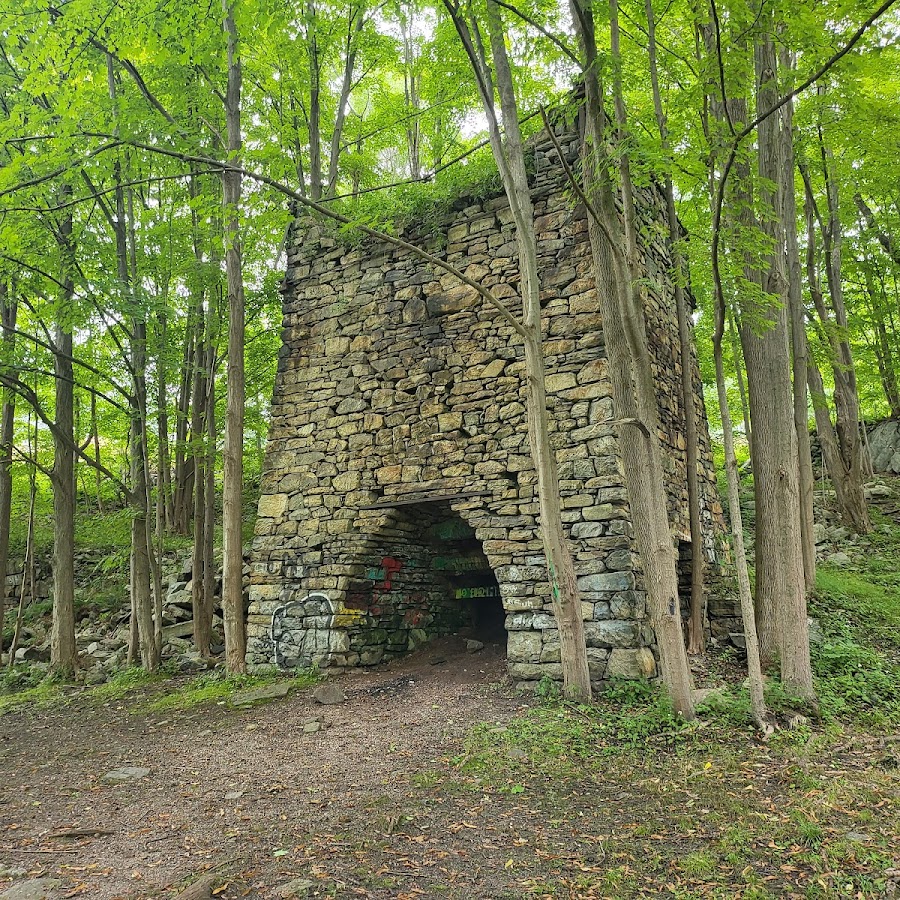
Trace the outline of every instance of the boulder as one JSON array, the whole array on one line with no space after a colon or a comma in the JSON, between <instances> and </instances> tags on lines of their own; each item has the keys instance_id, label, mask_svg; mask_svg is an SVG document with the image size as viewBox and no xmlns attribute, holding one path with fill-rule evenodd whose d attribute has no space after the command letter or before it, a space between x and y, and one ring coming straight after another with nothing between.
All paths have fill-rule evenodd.
<instances>
[{"instance_id":1,"label":"boulder","mask_svg":"<svg viewBox=\"0 0 900 900\"><path fill-rule=\"evenodd\" d=\"M53 878L43 877L30 879L12 885L0 895L0 900L50 900L56 888L61 885L61 880Z\"/></svg>"},{"instance_id":2,"label":"boulder","mask_svg":"<svg viewBox=\"0 0 900 900\"><path fill-rule=\"evenodd\" d=\"M893 419L880 422L870 434L868 440L873 467L876 472L888 474L900 474L900 420Z\"/></svg>"},{"instance_id":3,"label":"boulder","mask_svg":"<svg viewBox=\"0 0 900 900\"><path fill-rule=\"evenodd\" d=\"M347 699L346 695L339 685L332 683L327 683L317 686L313 693L313 699L320 704L329 705L343 703Z\"/></svg>"},{"instance_id":4,"label":"boulder","mask_svg":"<svg viewBox=\"0 0 900 900\"><path fill-rule=\"evenodd\" d=\"M16 661L33 662L50 662L50 649L44 647L28 646L26 647L19 647L16 651L15 657Z\"/></svg>"}]
</instances>

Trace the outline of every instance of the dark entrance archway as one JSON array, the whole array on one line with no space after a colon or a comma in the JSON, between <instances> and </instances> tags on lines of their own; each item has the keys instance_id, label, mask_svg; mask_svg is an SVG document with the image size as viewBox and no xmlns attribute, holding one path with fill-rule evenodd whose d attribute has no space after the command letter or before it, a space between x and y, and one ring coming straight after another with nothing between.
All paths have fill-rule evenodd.
<instances>
[{"instance_id":1,"label":"dark entrance archway","mask_svg":"<svg viewBox=\"0 0 900 900\"><path fill-rule=\"evenodd\" d=\"M442 636L455 635L506 645L505 616L498 582L473 528L445 501L430 501L395 507L381 521L376 533L367 535L353 562L356 573L345 592L343 607L354 619L348 625L350 651L365 665L397 657Z\"/></svg>"}]
</instances>

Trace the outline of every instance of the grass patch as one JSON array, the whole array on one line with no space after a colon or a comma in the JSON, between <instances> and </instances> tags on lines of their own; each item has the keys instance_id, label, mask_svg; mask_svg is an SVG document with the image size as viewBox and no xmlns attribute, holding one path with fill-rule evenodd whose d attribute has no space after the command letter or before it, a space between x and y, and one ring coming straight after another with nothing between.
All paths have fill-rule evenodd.
<instances>
[{"instance_id":1,"label":"grass patch","mask_svg":"<svg viewBox=\"0 0 900 900\"><path fill-rule=\"evenodd\" d=\"M683 721L673 713L668 699L658 687L645 682L623 682L612 685L597 703L587 706L575 706L550 697L504 726L481 724L470 733L463 754L454 760L463 771L479 775L485 782L506 793L521 793L523 769L553 777L576 777L588 764L602 756L617 754L624 750L651 747L659 749L675 747L688 741L700 725Z\"/></svg>"},{"instance_id":2,"label":"grass patch","mask_svg":"<svg viewBox=\"0 0 900 900\"><path fill-rule=\"evenodd\" d=\"M0 716L21 708L38 709L45 709L52 706L61 701L62 697L62 683L56 679L39 670L32 670L40 675L40 680L35 682L28 678L23 680L17 685L9 685L9 678L4 676L4 682L0 689Z\"/></svg>"},{"instance_id":3,"label":"grass patch","mask_svg":"<svg viewBox=\"0 0 900 900\"><path fill-rule=\"evenodd\" d=\"M816 596L810 605L811 613L819 619L825 639L812 647L812 659L823 716L875 726L896 725L900 720L900 570L895 563L900 550L900 528L882 526L868 538L874 551L861 556L856 568L841 568L823 564L818 567Z\"/></svg>"},{"instance_id":4,"label":"grass patch","mask_svg":"<svg viewBox=\"0 0 900 900\"><path fill-rule=\"evenodd\" d=\"M170 710L184 710L207 704L225 704L231 701L237 693L272 684L284 680L274 676L262 675L229 675L219 669L197 676L142 705L143 711L152 712ZM289 680L291 689L299 689L311 686L319 680L318 672L311 670L304 670Z\"/></svg>"},{"instance_id":5,"label":"grass patch","mask_svg":"<svg viewBox=\"0 0 900 900\"><path fill-rule=\"evenodd\" d=\"M90 689L89 696L95 701L100 703L120 700L134 692L165 681L169 676L161 672L151 673L139 667L131 667L118 672L105 683Z\"/></svg>"}]
</instances>

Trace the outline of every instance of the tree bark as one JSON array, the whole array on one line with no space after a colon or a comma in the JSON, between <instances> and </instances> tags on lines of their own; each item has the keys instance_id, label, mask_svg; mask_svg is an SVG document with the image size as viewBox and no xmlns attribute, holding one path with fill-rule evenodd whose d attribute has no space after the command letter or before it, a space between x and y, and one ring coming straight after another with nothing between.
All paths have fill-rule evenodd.
<instances>
[{"instance_id":1,"label":"tree bark","mask_svg":"<svg viewBox=\"0 0 900 900\"><path fill-rule=\"evenodd\" d=\"M15 392L8 388L3 390L2 412L0 412L0 615L2 615L6 598L6 588L13 488L11 467L13 459L13 449L15 418ZM3 366L11 364L15 345L15 333L17 314L17 299L14 293L10 294L7 282L0 279L0 326L2 326Z\"/></svg>"},{"instance_id":2,"label":"tree bark","mask_svg":"<svg viewBox=\"0 0 900 900\"><path fill-rule=\"evenodd\" d=\"M740 479L734 445L733 428L727 396L722 346L726 313L724 300L717 288L713 342L717 392L722 424L730 526L735 556L735 565L741 613L746 646L751 712L758 728L765 734L770 729L767 719L759 644L755 618L755 610L747 562L740 502Z\"/></svg>"},{"instance_id":3,"label":"tree bark","mask_svg":"<svg viewBox=\"0 0 900 900\"><path fill-rule=\"evenodd\" d=\"M176 406L174 486L172 504L172 518L174 530L179 534L188 534L189 522L193 488L193 467L194 461L188 447L188 429L192 378L195 362L194 318L190 315L185 334L182 357L182 363L178 397Z\"/></svg>"},{"instance_id":4,"label":"tree bark","mask_svg":"<svg viewBox=\"0 0 900 900\"><path fill-rule=\"evenodd\" d=\"M881 285L877 288L872 272L871 260L864 267L864 271L870 316L875 335L875 340L872 346L878 368L883 391L892 417L900 417L900 382L898 382L898 368L891 340L889 336L884 316L885 294L883 279L879 278Z\"/></svg>"},{"instance_id":5,"label":"tree bark","mask_svg":"<svg viewBox=\"0 0 900 900\"><path fill-rule=\"evenodd\" d=\"M706 643L705 622L704 570L705 562L700 506L699 463L699 444L693 375L694 371L692 332L684 287L686 281L680 246L680 226L676 212L672 178L668 169L664 178L669 235L669 250L672 263L676 312L679 334L679 356L681 367L681 397L684 420L686 449L685 456L691 550L691 588L688 636L688 652L694 654L703 653ZM663 152L668 157L671 151L667 122L663 109L657 69L655 19L652 0L644 0L648 26L648 53L654 106Z\"/></svg>"},{"instance_id":6,"label":"tree bark","mask_svg":"<svg viewBox=\"0 0 900 900\"><path fill-rule=\"evenodd\" d=\"M541 534L545 552L553 609L559 633L564 694L570 699L585 702L590 699L591 689L581 604L573 560L565 539L561 516L560 495L555 456L550 441L541 328L540 283L538 269L537 238L512 74L507 56L504 31L499 9L494 0L488 0L486 19L505 133L503 140L495 110L490 69L485 59L476 25L470 30L457 7L446 4L474 70L489 127L490 142L515 223L522 307L521 332L524 346L529 445L536 474Z\"/></svg>"},{"instance_id":7,"label":"tree bark","mask_svg":"<svg viewBox=\"0 0 900 900\"><path fill-rule=\"evenodd\" d=\"M832 422L821 374L814 361L808 372L809 383L824 460L835 492L836 504L844 524L860 533L866 533L872 528L865 497L862 453L852 445L859 443L858 400L854 377L852 384L842 362L841 339L834 336L831 320L826 308L818 272L815 229L815 203L808 174L804 172L807 233L807 276L810 292L819 320L819 330L823 344L829 349L835 386L834 395L837 424Z\"/></svg>"},{"instance_id":8,"label":"tree bark","mask_svg":"<svg viewBox=\"0 0 900 900\"><path fill-rule=\"evenodd\" d=\"M756 504L757 621L761 639L767 638L761 649L764 661L779 653L782 680L788 689L805 699L814 700L810 658L800 528L799 482L787 320L787 284L784 271L783 240L778 223L784 219L779 187L784 171L780 160L777 116L771 116L760 124L758 131L758 164L761 181L760 198L764 211L760 229L773 241L761 284L765 293L775 298L767 309L755 311L767 322L765 332L751 326L748 314L740 330L747 372L753 433L752 450ZM755 51L758 109L769 109L777 99L775 50L771 33L765 32L759 37Z\"/></svg>"},{"instance_id":9,"label":"tree bark","mask_svg":"<svg viewBox=\"0 0 900 900\"><path fill-rule=\"evenodd\" d=\"M213 526L206 520L207 504L206 500L208 455L206 449L206 416L208 412L207 395L208 360L212 355L211 349L201 344L202 348L198 355L198 367L193 400L193 407L195 419L194 450L196 461L196 484L194 496L194 528L192 558L192 603L194 627L193 638L195 647L203 658L210 656L212 598L206 595L205 560L205 538L207 529Z\"/></svg>"},{"instance_id":10,"label":"tree bark","mask_svg":"<svg viewBox=\"0 0 900 900\"><path fill-rule=\"evenodd\" d=\"M130 576L132 616L137 619L138 646L142 665L147 671L155 671L160 663L161 643L156 631L161 628L161 610L154 612L154 598L151 589L151 572L147 470L145 455L146 405L146 324L138 307L134 291L137 280L137 268L133 221L133 202L129 201L127 210L121 159L117 156L113 164L115 215L110 214L109 222L114 234L119 284L123 302L129 310L130 330L130 365L132 381L129 438L129 478L128 501L131 508L131 543ZM116 102L116 83L112 57L107 55L108 88L110 99Z\"/></svg>"},{"instance_id":11,"label":"tree bark","mask_svg":"<svg viewBox=\"0 0 900 900\"><path fill-rule=\"evenodd\" d=\"M310 95L308 126L310 161L310 195L314 201L319 201L323 194L322 155L321 119L321 64L319 54L317 31L317 11L314 0L308 0L306 10L308 20L307 27L307 47ZM229 130L229 144L231 139Z\"/></svg>"},{"instance_id":12,"label":"tree bark","mask_svg":"<svg viewBox=\"0 0 900 900\"><path fill-rule=\"evenodd\" d=\"M573 0L572 11L582 52L585 89L585 132L582 155L582 169L586 192L591 204L588 226L599 305L603 321L616 413L622 423L619 442L637 549L641 557L651 617L659 649L663 678L676 711L687 719L694 718L690 673L683 639L674 548L666 512L667 504L658 441L658 413L641 310L635 308L635 282L620 249L623 245L631 252L631 237L622 234L605 162L604 118L592 8L582 0ZM628 196L625 201L626 225Z\"/></svg>"},{"instance_id":13,"label":"tree bark","mask_svg":"<svg viewBox=\"0 0 900 900\"><path fill-rule=\"evenodd\" d=\"M54 435L54 461L52 473L53 495L53 619L51 637L51 669L65 677L71 677L76 667L76 654L74 604L74 558L75 492L73 390L74 375L72 362L73 344L72 333L59 323L55 330L54 341L57 351L54 355L55 391L56 402L55 423L60 435ZM74 286L70 277L65 276L65 293L70 300L74 292Z\"/></svg>"},{"instance_id":14,"label":"tree bark","mask_svg":"<svg viewBox=\"0 0 900 900\"><path fill-rule=\"evenodd\" d=\"M64 677L72 677L77 665L74 610L74 594L75 467L74 462L74 401L73 338L71 328L61 320L55 325L54 340L55 414L54 459L51 479L53 488L53 613L51 636L51 669ZM62 292L63 306L67 313L74 299L74 252L71 215L66 215L60 225L58 240L63 259ZM71 188L66 186L62 192L65 199L71 196Z\"/></svg>"},{"instance_id":15,"label":"tree bark","mask_svg":"<svg viewBox=\"0 0 900 900\"><path fill-rule=\"evenodd\" d=\"M822 174L824 178L828 218L826 224L818 214L808 170L803 169L808 209L812 210L819 222L823 241L825 272L831 309L837 329L832 328L821 290L815 296L816 306L831 354L831 364L834 383L835 426L843 462L842 471L831 475L843 480L846 505L840 505L843 521L859 533L866 533L872 529L864 494L864 485L869 469L867 452L862 441L858 389L852 350L847 336L848 324L843 295L842 268L842 233L837 182L832 171L830 150L826 145L820 124L818 132Z\"/></svg>"},{"instance_id":16,"label":"tree bark","mask_svg":"<svg viewBox=\"0 0 900 900\"><path fill-rule=\"evenodd\" d=\"M809 431L808 395L807 390L808 348L802 293L802 274L797 227L797 213L795 193L795 162L793 128L793 103L789 101L783 109L780 129L783 195L783 221L787 268L787 290L791 330L794 425L797 439L801 550L805 588L808 595L814 590L816 566L813 499L815 482L812 465ZM782 67L787 71L793 68L790 53L787 48L781 48Z\"/></svg>"},{"instance_id":17,"label":"tree bark","mask_svg":"<svg viewBox=\"0 0 900 900\"><path fill-rule=\"evenodd\" d=\"M245 387L244 356L245 302L242 270L240 224L241 178L239 171L229 170L222 175L225 218L226 253L225 257L228 292L228 351L223 494L223 598L222 602L227 670L233 673L245 672L246 646L243 593L242 519L244 396ZM226 113L229 160L239 165L241 146L241 65L238 53L238 36L233 13L234 0L223 0L224 24L227 40L228 76L226 98Z\"/></svg>"},{"instance_id":18,"label":"tree bark","mask_svg":"<svg viewBox=\"0 0 900 900\"><path fill-rule=\"evenodd\" d=\"M168 345L168 319L165 311L160 311L157 316L156 386L158 458L158 478L156 528L158 536L172 529L172 487L171 456L169 442L168 381L169 375L167 361Z\"/></svg>"},{"instance_id":19,"label":"tree bark","mask_svg":"<svg viewBox=\"0 0 900 900\"><path fill-rule=\"evenodd\" d=\"M36 495L37 491L36 483L37 467L32 463L29 473L29 501L27 534L22 576L19 588L18 603L12 641L9 651L9 668L15 664L15 654L20 642L23 623L26 595L34 600L35 590L34 549ZM38 457L39 431L39 420L35 416L34 429L32 433L31 415L29 411L28 429L29 455L35 461Z\"/></svg>"}]
</instances>

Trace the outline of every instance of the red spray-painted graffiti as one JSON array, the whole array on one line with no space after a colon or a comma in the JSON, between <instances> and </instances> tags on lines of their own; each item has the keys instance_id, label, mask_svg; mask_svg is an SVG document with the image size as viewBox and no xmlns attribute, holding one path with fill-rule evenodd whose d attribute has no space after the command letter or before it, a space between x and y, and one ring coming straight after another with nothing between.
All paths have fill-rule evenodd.
<instances>
[{"instance_id":1,"label":"red spray-painted graffiti","mask_svg":"<svg viewBox=\"0 0 900 900\"><path fill-rule=\"evenodd\" d=\"M348 589L344 603L345 608L363 611L375 616L381 615L383 611L380 601L385 594L389 594L394 590L393 578L403 569L403 562L392 557L384 557L381 562L380 570L371 570L370 577L374 575L382 579L373 584L369 581L353 583Z\"/></svg>"}]
</instances>

